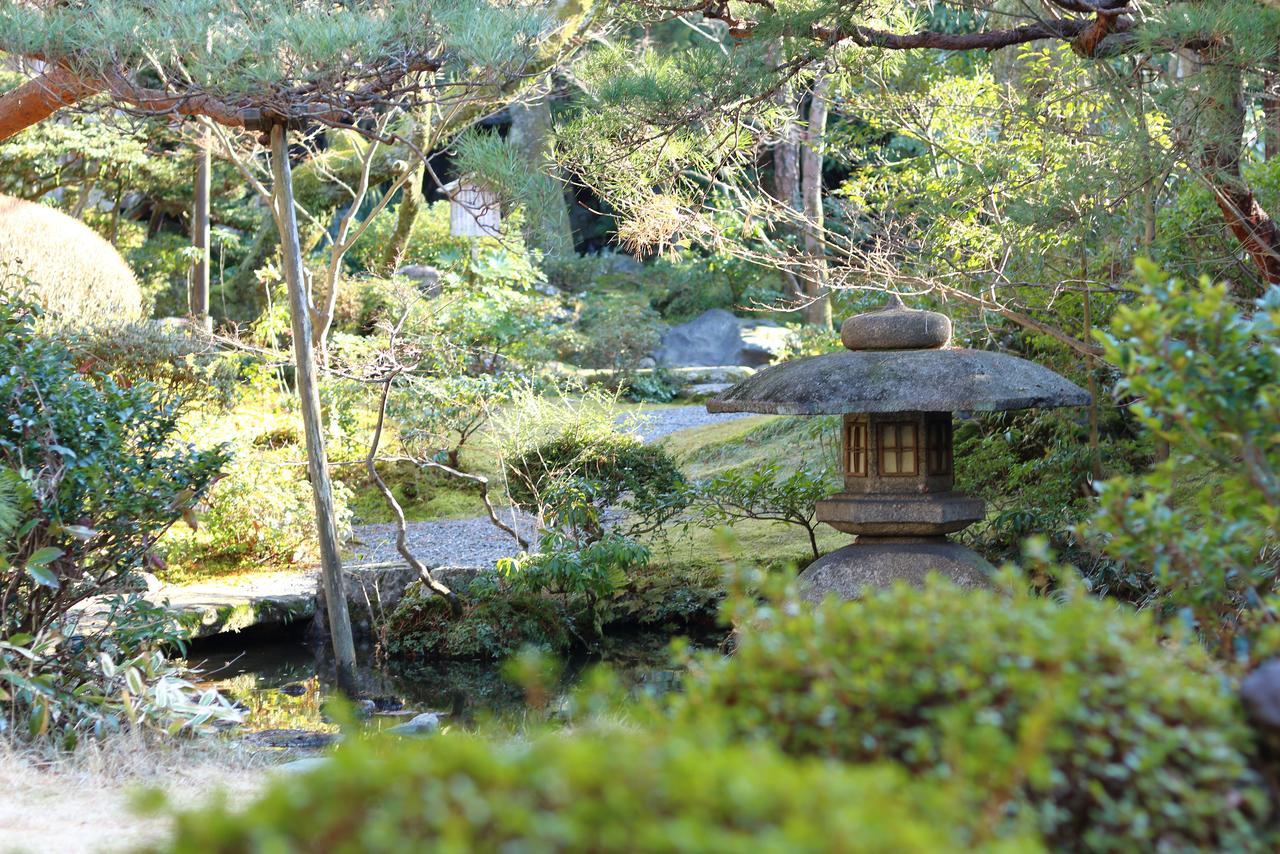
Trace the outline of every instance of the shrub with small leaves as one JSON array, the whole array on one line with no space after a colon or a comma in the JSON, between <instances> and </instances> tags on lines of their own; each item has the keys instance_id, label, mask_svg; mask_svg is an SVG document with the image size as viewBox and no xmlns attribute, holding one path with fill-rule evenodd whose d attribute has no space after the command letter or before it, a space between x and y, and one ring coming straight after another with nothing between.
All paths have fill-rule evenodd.
<instances>
[{"instance_id":1,"label":"shrub with small leaves","mask_svg":"<svg viewBox=\"0 0 1280 854\"><path fill-rule=\"evenodd\" d=\"M657 739L637 733L617 732L560 736L544 735L525 742L496 741L458 733L412 743L371 741L347 743L330 760L306 775L279 775L262 798L242 812L224 804L179 816L171 851L289 851L398 852L406 850L572 852L818 852L834 850L916 852L923 854L947 850L1034 851L1040 848L1032 833L990 834L954 793L934 784L913 781L896 768L850 769L786 758L763 746L711 747L686 738Z\"/></svg>"},{"instance_id":2,"label":"shrub with small leaves","mask_svg":"<svg viewBox=\"0 0 1280 854\"><path fill-rule=\"evenodd\" d=\"M1247 657L1250 633L1241 624L1276 622L1275 609L1260 607L1280 579L1280 561L1274 552L1280 539L1280 301L1280 287L1273 286L1254 305L1240 306L1224 285L1190 284L1170 279L1148 263L1139 267L1141 300L1117 310L1110 335L1100 336L1108 356L1125 374L1119 388L1136 399L1134 410L1145 427L1169 444L1170 457L1142 476L1116 478L1102 485L1099 510L1085 532L1098 538L1109 554L1150 575L1163 596L1166 613L1175 614L1198 631L1209 647L1226 659Z\"/></svg>"},{"instance_id":3,"label":"shrub with small leaves","mask_svg":"<svg viewBox=\"0 0 1280 854\"><path fill-rule=\"evenodd\" d=\"M756 738L779 744L787 753L861 762L893 760L930 779L961 781L974 788L988 813L1032 815L1050 845L1066 850L1246 850L1263 848L1259 828L1269 802L1250 768L1251 738L1228 686L1198 647L1164 648L1149 617L1075 591L1056 601L1023 592L1017 578L1006 578L1007 591L964 591L935 579L923 591L901 586L852 602L829 601L812 608L779 594L759 606L740 598L738 646L732 658L698 658L673 712L677 725L703 726L709 737Z\"/></svg>"}]
</instances>

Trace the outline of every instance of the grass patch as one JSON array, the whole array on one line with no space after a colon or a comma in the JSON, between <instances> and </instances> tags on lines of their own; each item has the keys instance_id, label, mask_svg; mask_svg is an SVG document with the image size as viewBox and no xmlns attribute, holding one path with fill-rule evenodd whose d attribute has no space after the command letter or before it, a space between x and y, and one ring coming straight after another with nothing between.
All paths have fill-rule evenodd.
<instances>
[{"instance_id":1,"label":"grass patch","mask_svg":"<svg viewBox=\"0 0 1280 854\"><path fill-rule=\"evenodd\" d=\"M783 416L752 416L679 431L662 438L660 442L675 458L687 476L693 479L705 479L732 469L754 468L781 460L794 466L817 470L827 469L838 453L839 429L836 419L828 417L806 418Z\"/></svg>"}]
</instances>

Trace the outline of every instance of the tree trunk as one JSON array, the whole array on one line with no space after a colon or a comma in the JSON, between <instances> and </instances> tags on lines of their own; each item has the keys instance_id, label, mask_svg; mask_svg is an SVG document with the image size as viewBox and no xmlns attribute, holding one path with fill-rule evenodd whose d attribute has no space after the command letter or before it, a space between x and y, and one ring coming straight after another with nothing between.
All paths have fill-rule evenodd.
<instances>
[{"instance_id":1,"label":"tree trunk","mask_svg":"<svg viewBox=\"0 0 1280 854\"><path fill-rule=\"evenodd\" d=\"M827 282L823 205L823 166L828 109L827 95L829 86L829 76L821 69L814 80L808 114L804 145L801 151L801 184L805 222L803 230L804 246L808 264L804 279L806 305L804 315L807 323L830 329L832 321L832 312Z\"/></svg>"},{"instance_id":2,"label":"tree trunk","mask_svg":"<svg viewBox=\"0 0 1280 854\"><path fill-rule=\"evenodd\" d=\"M1263 77L1264 89L1262 105L1263 111L1265 157L1268 161L1280 154L1280 73L1270 72Z\"/></svg>"},{"instance_id":3,"label":"tree trunk","mask_svg":"<svg viewBox=\"0 0 1280 854\"><path fill-rule=\"evenodd\" d=\"M414 174L401 190L401 199L397 209L397 225L385 249L380 262L385 273L390 274L400 267L408 247L414 226L421 211L425 205L425 197L423 189L427 175L426 162L412 154L410 156L416 163ZM410 130L411 142L426 156L430 149L432 115L430 105L412 113L411 119L413 126Z\"/></svg>"},{"instance_id":4,"label":"tree trunk","mask_svg":"<svg viewBox=\"0 0 1280 854\"><path fill-rule=\"evenodd\" d=\"M552 146L552 119L549 98L540 94L534 94L513 102L507 107L511 120L510 141L522 152L530 170L545 180L545 190L538 202L538 209L526 224L527 236L530 245L553 257L566 257L572 255L575 249L563 184L555 164Z\"/></svg>"},{"instance_id":5,"label":"tree trunk","mask_svg":"<svg viewBox=\"0 0 1280 854\"><path fill-rule=\"evenodd\" d=\"M281 124L271 129L271 156L273 176L273 199L283 253L284 269L288 290L296 366L296 382L301 406L309 473L313 491L330 636L336 663L340 690L353 693L356 661L337 536L332 488L323 435L321 410L317 384L317 370L311 343L311 313L293 198L292 179L286 131Z\"/></svg>"},{"instance_id":6,"label":"tree trunk","mask_svg":"<svg viewBox=\"0 0 1280 854\"><path fill-rule=\"evenodd\" d=\"M788 82L780 87L775 96L775 101L786 115L786 119L773 150L774 178L773 195L776 200L797 214L803 213L803 201L800 176L800 133L798 124L799 110L794 86ZM788 298L797 299L802 296L802 287L791 265L787 264L781 268L789 291ZM793 223L788 220L783 227L786 236L791 239L796 233ZM776 63L781 53L781 43L776 43L771 49L771 59Z\"/></svg>"},{"instance_id":7,"label":"tree trunk","mask_svg":"<svg viewBox=\"0 0 1280 854\"><path fill-rule=\"evenodd\" d=\"M209 132L205 129L197 145L191 226L192 244L197 253L192 269L189 293L189 312L193 320L200 323L207 331L212 331L212 319L210 315L210 235L211 141Z\"/></svg>"},{"instance_id":8,"label":"tree trunk","mask_svg":"<svg viewBox=\"0 0 1280 854\"><path fill-rule=\"evenodd\" d=\"M1280 229L1255 197L1242 175L1242 156L1246 123L1246 114L1243 97L1243 73L1237 65L1211 54L1202 57L1202 67L1198 74L1199 116L1199 137L1197 141L1201 166L1230 229L1258 268L1265 286L1280 283ZM1242 297L1260 296L1260 289L1250 293L1241 293Z\"/></svg>"}]
</instances>

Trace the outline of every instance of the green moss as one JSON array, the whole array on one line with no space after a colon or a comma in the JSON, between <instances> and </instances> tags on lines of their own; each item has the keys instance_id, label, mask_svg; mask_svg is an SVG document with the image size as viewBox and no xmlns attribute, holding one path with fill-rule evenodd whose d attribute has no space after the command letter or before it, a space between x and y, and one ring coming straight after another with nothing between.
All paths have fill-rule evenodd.
<instances>
[{"instance_id":1,"label":"green moss","mask_svg":"<svg viewBox=\"0 0 1280 854\"><path fill-rule=\"evenodd\" d=\"M839 429L836 420L828 417L804 418L785 416L753 416L680 431L663 438L660 444L674 456L688 477L695 479L707 478L731 469L756 468L764 464L781 462L797 468L805 467L814 472L827 469L826 460L838 453Z\"/></svg>"}]
</instances>

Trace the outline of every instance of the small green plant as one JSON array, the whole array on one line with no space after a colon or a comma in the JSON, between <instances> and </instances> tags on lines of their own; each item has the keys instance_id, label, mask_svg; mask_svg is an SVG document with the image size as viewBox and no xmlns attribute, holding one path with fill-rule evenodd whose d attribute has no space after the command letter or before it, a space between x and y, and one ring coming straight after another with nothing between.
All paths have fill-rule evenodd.
<instances>
[{"instance_id":1,"label":"small green plant","mask_svg":"<svg viewBox=\"0 0 1280 854\"><path fill-rule=\"evenodd\" d=\"M53 740L63 748L73 748L82 737L99 738L118 732L195 733L216 724L241 721L241 713L214 689L196 687L184 665L170 659L167 649L183 649L181 629L169 613L134 596L108 597L101 628L89 635L67 634L52 628L35 635L21 632L0 640L0 736Z\"/></svg>"},{"instance_id":2,"label":"small green plant","mask_svg":"<svg viewBox=\"0 0 1280 854\"><path fill-rule=\"evenodd\" d=\"M1248 657L1248 632L1241 632L1242 618L1253 625L1274 620L1275 609L1260 607L1275 588L1280 569L1270 550L1280 538L1280 351L1280 287L1273 287L1253 306L1236 305L1225 285L1194 285L1168 278L1150 264L1139 265L1141 299L1117 310L1110 335L1100 336L1109 358L1125 372L1119 388L1136 399L1134 410L1145 427L1169 445L1170 456L1143 476L1115 478L1102 486L1099 511L1085 532L1098 537L1107 553L1150 574L1162 595L1162 612L1179 617L1200 634L1206 644L1224 658Z\"/></svg>"},{"instance_id":3,"label":"small green plant","mask_svg":"<svg viewBox=\"0 0 1280 854\"><path fill-rule=\"evenodd\" d=\"M667 403L675 399L680 394L680 388L673 380L669 373L660 369L655 369L650 371L627 373L623 379L622 396L631 401L643 403Z\"/></svg>"},{"instance_id":4,"label":"small green plant","mask_svg":"<svg viewBox=\"0 0 1280 854\"><path fill-rule=\"evenodd\" d=\"M599 511L607 507L620 506L625 510L651 510L658 512L679 497L685 481L672 457L660 447L644 444L633 436L620 432L612 422L598 427L587 423L567 425L559 435L516 453L505 464L511 499L520 506L541 513L558 501L555 492L575 480L586 501Z\"/></svg>"},{"instance_id":5,"label":"small green plant","mask_svg":"<svg viewBox=\"0 0 1280 854\"><path fill-rule=\"evenodd\" d=\"M771 463L751 470L729 470L692 486L692 502L698 511L697 523L711 527L719 526L740 519L750 519L780 521L799 526L806 531L814 560L820 556L817 538L816 502L828 496L831 491L831 478L828 473L813 474L805 468L799 468L784 477L780 463Z\"/></svg>"}]
</instances>

